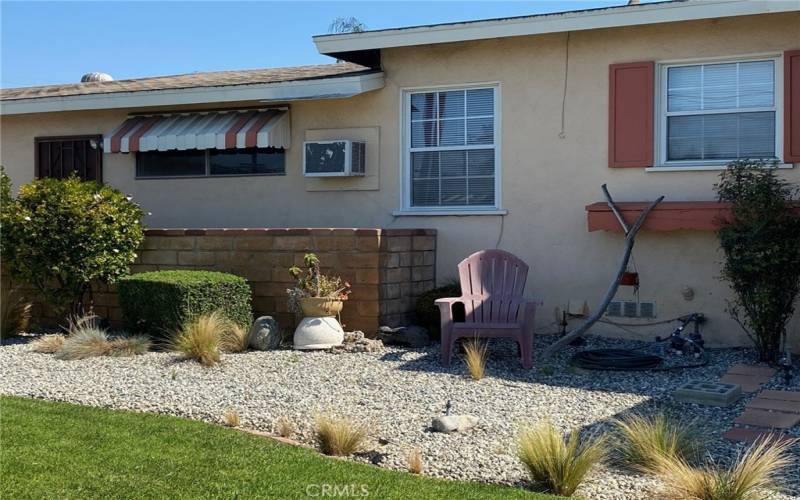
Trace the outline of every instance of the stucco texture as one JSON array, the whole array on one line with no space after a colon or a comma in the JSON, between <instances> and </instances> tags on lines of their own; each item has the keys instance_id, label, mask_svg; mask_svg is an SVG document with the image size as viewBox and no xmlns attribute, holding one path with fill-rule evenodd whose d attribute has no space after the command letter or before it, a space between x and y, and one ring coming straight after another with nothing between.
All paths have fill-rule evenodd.
<instances>
[{"instance_id":1,"label":"stucco texture","mask_svg":"<svg viewBox=\"0 0 800 500\"><path fill-rule=\"evenodd\" d=\"M133 195L151 214L146 222L152 227L417 227L438 229L437 276L439 283L456 276L456 263L475 250L497 246L518 255L531 265L527 293L545 300L537 321L539 332L554 331L554 308L577 298L596 308L616 269L623 242L619 233L587 232L585 204L602 200L601 184L605 183L618 201L645 201L663 194L667 200L711 200L718 172L646 172L643 168L608 169L608 65L613 63L694 59L770 54L800 48L800 14L794 13L574 32L570 34L564 137L560 139L566 33L384 50L382 55L387 84L383 89L348 99L291 102L292 147L287 153L286 176L156 180L135 180L133 155L105 154L103 180ZM502 208L509 210L506 216L393 216L401 200L400 104L403 88L476 83L496 82L500 84ZM718 278L721 255L713 232L682 231L666 233L643 232L637 240L634 258L641 278L640 299L657 301L658 321L691 312L704 312L709 318L703 332L712 345L748 344L746 336L724 311L730 292ZM302 143L310 129L379 128L379 190L344 190L318 191L320 181L302 178ZM16 184L33 179L33 138L37 136L106 133L120 123L132 109L100 112L71 112L3 117L0 158ZM646 339L667 334L672 326L623 329L600 323L595 332ZM800 182L798 168L780 171L790 180ZM694 300L686 301L680 293L685 286L694 289ZM800 331L793 325L791 344L800 346ZM622 289L620 298L632 298L632 290Z\"/></svg>"}]
</instances>

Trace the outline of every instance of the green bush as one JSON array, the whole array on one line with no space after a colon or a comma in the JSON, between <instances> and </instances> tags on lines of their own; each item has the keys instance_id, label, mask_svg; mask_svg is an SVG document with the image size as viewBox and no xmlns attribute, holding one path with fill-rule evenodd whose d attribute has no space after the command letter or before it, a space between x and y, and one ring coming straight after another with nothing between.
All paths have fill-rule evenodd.
<instances>
[{"instance_id":1,"label":"green bush","mask_svg":"<svg viewBox=\"0 0 800 500\"><path fill-rule=\"evenodd\" d=\"M458 297L461 295L460 285L456 280L439 287L428 291L420 295L417 300L415 313L418 324L427 328L430 332L433 339L440 339L440 318L439 309L434 300L441 298ZM457 321L464 321L462 313L459 318L458 310L453 318Z\"/></svg>"},{"instance_id":2,"label":"green bush","mask_svg":"<svg viewBox=\"0 0 800 500\"><path fill-rule=\"evenodd\" d=\"M171 270L150 272L131 275L120 280L118 287L119 298L125 320L130 330L155 336L163 337L171 334L185 324L204 314L210 314L218 310L229 320L245 328L249 328L251 323L251 290L245 279L235 275L220 272Z\"/></svg>"},{"instance_id":3,"label":"green bush","mask_svg":"<svg viewBox=\"0 0 800 500\"><path fill-rule=\"evenodd\" d=\"M773 165L758 161L739 161L731 163L722 173L716 188L720 201L732 203L732 216L722 221L717 234L725 257L721 275L730 285L735 295L728 308L729 312L753 341L757 349L760 361L776 363L784 346L788 324L794 314L796 298L800 292L800 219L794 212L800 193L799 187L779 177Z\"/></svg>"},{"instance_id":4,"label":"green bush","mask_svg":"<svg viewBox=\"0 0 800 500\"><path fill-rule=\"evenodd\" d=\"M12 196L9 178L0 169L0 247L6 267L13 278L34 286L42 297L61 314L82 315L91 304L84 304L85 297L90 294L92 281L112 283L129 272L129 266L135 259L136 251L143 239L143 228L141 223L144 213L131 199L116 189L91 181L82 181L75 176L62 180L49 178L36 180L20 187L17 197Z\"/></svg>"}]
</instances>

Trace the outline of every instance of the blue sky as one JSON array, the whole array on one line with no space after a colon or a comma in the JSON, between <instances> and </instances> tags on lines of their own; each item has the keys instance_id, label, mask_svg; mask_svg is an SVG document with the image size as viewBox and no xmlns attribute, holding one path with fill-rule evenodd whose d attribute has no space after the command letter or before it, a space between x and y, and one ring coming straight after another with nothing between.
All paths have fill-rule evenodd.
<instances>
[{"instance_id":1,"label":"blue sky","mask_svg":"<svg viewBox=\"0 0 800 500\"><path fill-rule=\"evenodd\" d=\"M80 75L92 71L107 72L117 79L219 70L286 66L332 62L330 58L317 53L311 40L312 35L326 33L330 22L338 16L355 16L372 29L601 7L624 4L626 0L539 1L413 2L314 2L308 1L270 2L0 2L0 85L4 88L80 81Z\"/></svg>"}]
</instances>

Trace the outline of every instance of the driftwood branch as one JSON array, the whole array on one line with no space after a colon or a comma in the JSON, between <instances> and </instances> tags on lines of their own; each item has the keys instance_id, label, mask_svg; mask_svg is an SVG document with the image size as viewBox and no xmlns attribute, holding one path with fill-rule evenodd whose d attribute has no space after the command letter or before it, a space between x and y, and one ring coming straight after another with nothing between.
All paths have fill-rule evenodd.
<instances>
[{"instance_id":1,"label":"driftwood branch","mask_svg":"<svg viewBox=\"0 0 800 500\"><path fill-rule=\"evenodd\" d=\"M635 242L635 237L649 214L665 197L661 196L650 204L639 216L633 225L629 227L622 217L621 213L611 197L604 183L602 189L609 205L625 231L625 245L616 276L607 291L603 300L597 310L592 313L580 326L569 332L552 344L543 352L542 359L547 360L556 352L585 333L602 317L611 301L616 294L623 275L627 267Z\"/></svg>"}]
</instances>

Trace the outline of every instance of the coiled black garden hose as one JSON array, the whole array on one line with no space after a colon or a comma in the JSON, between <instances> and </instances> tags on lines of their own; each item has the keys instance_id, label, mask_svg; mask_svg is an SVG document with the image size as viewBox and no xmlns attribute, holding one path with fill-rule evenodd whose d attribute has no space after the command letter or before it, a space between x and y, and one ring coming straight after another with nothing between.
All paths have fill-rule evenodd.
<instances>
[{"instance_id":1,"label":"coiled black garden hose","mask_svg":"<svg viewBox=\"0 0 800 500\"><path fill-rule=\"evenodd\" d=\"M673 366L662 366L664 359L659 356L623 349L598 349L577 352L570 360L570 365L579 368L593 370L632 371L663 371L704 366L708 361L707 353L703 351L697 364Z\"/></svg>"}]
</instances>

